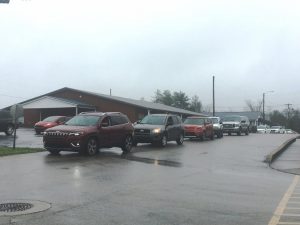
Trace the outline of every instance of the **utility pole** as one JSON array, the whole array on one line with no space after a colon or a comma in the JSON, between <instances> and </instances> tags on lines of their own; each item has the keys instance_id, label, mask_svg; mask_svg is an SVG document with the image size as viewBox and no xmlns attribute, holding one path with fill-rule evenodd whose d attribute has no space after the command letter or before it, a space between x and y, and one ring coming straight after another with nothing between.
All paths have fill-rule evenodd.
<instances>
[{"instance_id":1,"label":"utility pole","mask_svg":"<svg viewBox=\"0 0 300 225\"><path fill-rule=\"evenodd\" d=\"M263 93L263 103L262 101L263 107L263 122L265 125L265 93Z\"/></svg>"},{"instance_id":2,"label":"utility pole","mask_svg":"<svg viewBox=\"0 0 300 225\"><path fill-rule=\"evenodd\" d=\"M215 76L213 76L213 116L215 116Z\"/></svg>"},{"instance_id":3,"label":"utility pole","mask_svg":"<svg viewBox=\"0 0 300 225\"><path fill-rule=\"evenodd\" d=\"M290 116L290 106L293 104L288 103L286 104L284 105L286 105L288 110L287 114L288 120L289 122Z\"/></svg>"},{"instance_id":4,"label":"utility pole","mask_svg":"<svg viewBox=\"0 0 300 225\"><path fill-rule=\"evenodd\" d=\"M110 89L110 96L112 96L112 89Z\"/></svg>"}]
</instances>

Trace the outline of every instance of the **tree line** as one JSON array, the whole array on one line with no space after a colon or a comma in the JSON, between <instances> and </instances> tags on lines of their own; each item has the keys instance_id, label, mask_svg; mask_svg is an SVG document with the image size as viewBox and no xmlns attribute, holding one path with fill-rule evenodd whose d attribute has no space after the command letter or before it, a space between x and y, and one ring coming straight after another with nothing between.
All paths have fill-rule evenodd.
<instances>
[{"instance_id":1,"label":"tree line","mask_svg":"<svg viewBox=\"0 0 300 225\"><path fill-rule=\"evenodd\" d=\"M172 92L169 90L164 90L162 91L158 89L158 91L157 89L153 98L153 102L158 103L164 104L166 105L175 107L196 112L201 112L202 110L202 104L198 96L196 95L192 96L191 98L181 91L176 91Z\"/></svg>"}]
</instances>

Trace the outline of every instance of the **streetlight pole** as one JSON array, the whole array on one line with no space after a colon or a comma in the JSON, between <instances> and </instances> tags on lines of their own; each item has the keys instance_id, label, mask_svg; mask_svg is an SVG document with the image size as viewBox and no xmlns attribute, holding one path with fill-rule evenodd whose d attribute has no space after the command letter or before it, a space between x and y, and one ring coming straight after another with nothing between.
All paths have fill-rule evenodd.
<instances>
[{"instance_id":1,"label":"streetlight pole","mask_svg":"<svg viewBox=\"0 0 300 225\"><path fill-rule=\"evenodd\" d=\"M215 76L213 76L213 116L215 116Z\"/></svg>"},{"instance_id":2,"label":"streetlight pole","mask_svg":"<svg viewBox=\"0 0 300 225\"><path fill-rule=\"evenodd\" d=\"M275 91L266 91L268 92L264 92L263 95L263 103L262 101L263 107L263 114L262 112L263 116L263 122L265 122L265 94L268 93L272 93Z\"/></svg>"}]
</instances>

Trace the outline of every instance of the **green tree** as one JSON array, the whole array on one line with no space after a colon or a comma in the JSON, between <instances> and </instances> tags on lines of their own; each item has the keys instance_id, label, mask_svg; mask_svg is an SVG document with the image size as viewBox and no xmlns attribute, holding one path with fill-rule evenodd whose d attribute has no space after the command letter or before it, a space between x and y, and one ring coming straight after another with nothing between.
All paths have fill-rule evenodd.
<instances>
[{"instance_id":1,"label":"green tree","mask_svg":"<svg viewBox=\"0 0 300 225\"><path fill-rule=\"evenodd\" d=\"M287 118L284 115L284 114L277 110L276 110L271 113L270 114L270 120L273 125L278 125L285 126L287 122Z\"/></svg>"},{"instance_id":2,"label":"green tree","mask_svg":"<svg viewBox=\"0 0 300 225\"><path fill-rule=\"evenodd\" d=\"M158 103L159 103L171 106L174 103L172 94L170 90L164 90L162 93L160 90L156 90L155 95L153 98L153 102Z\"/></svg>"},{"instance_id":3,"label":"green tree","mask_svg":"<svg viewBox=\"0 0 300 225\"><path fill-rule=\"evenodd\" d=\"M197 95L194 95L191 99L190 105L189 108L190 111L199 112L203 111L202 110L202 104Z\"/></svg>"},{"instance_id":4,"label":"green tree","mask_svg":"<svg viewBox=\"0 0 300 225\"><path fill-rule=\"evenodd\" d=\"M189 100L190 100L188 96L183 92L181 91L177 92L174 92L173 95L173 106L176 107L184 109L189 109Z\"/></svg>"}]
</instances>

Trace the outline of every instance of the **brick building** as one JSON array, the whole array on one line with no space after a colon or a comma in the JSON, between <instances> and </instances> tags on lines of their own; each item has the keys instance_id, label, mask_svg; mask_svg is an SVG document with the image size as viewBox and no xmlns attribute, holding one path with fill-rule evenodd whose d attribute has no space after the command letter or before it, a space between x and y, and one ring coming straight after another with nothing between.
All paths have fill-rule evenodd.
<instances>
[{"instance_id":1,"label":"brick building","mask_svg":"<svg viewBox=\"0 0 300 225\"><path fill-rule=\"evenodd\" d=\"M146 101L107 95L85 91L65 87L49 93L36 97L20 103L23 105L24 111L24 126L31 127L37 122L51 115L59 115L74 116L81 112L88 111L115 112L121 112L127 115L132 122L134 122L144 117L145 115L155 113L172 113L185 117L193 115L203 115L198 113L165 105Z\"/></svg>"}]
</instances>

